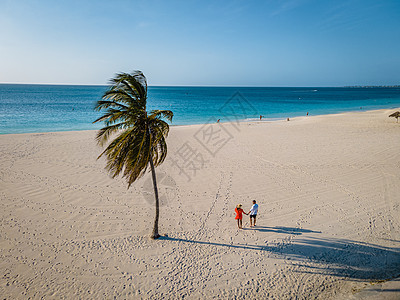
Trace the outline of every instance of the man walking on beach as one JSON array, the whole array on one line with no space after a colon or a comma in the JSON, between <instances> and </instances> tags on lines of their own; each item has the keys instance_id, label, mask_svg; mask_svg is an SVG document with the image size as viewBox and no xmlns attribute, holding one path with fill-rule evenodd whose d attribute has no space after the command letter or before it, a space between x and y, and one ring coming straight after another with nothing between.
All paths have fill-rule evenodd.
<instances>
[{"instance_id":1,"label":"man walking on beach","mask_svg":"<svg viewBox=\"0 0 400 300\"><path fill-rule=\"evenodd\" d=\"M258 204L256 204L256 200L253 200L253 204L249 212L250 216L250 227L256 226L256 218L258 211ZM254 220L254 225L253 222L253 218Z\"/></svg>"}]
</instances>

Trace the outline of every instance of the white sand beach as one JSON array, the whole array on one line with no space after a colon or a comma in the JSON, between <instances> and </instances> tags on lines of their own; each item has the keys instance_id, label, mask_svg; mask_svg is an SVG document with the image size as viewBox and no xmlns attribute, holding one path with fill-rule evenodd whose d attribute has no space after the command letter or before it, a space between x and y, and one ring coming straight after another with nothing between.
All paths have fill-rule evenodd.
<instances>
[{"instance_id":1,"label":"white sand beach","mask_svg":"<svg viewBox=\"0 0 400 300\"><path fill-rule=\"evenodd\" d=\"M3 299L53 298L74 299L181 299L354 299L371 288L383 299L400 299L400 287L397 279L386 292L372 288L400 275L400 124L388 116L394 109L295 118L286 121L180 126L172 126L168 140L168 158L157 170L161 198L160 234L169 235L155 241L150 239L154 215L154 200L150 173L135 182L129 190L123 178L111 179L104 169L105 160L96 158L103 150L95 144L95 131L0 135L0 196L2 208L0 214L0 294ZM244 230L239 230L234 219L234 207L240 202L248 212L254 198L260 206L256 226L250 229L248 215L244 219Z\"/></svg>"}]
</instances>

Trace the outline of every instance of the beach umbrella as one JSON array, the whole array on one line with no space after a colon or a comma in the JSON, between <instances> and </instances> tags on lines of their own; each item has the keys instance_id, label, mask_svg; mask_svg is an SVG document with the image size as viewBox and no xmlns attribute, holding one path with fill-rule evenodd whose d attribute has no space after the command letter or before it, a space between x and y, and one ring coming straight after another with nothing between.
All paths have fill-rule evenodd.
<instances>
[{"instance_id":1,"label":"beach umbrella","mask_svg":"<svg viewBox=\"0 0 400 300\"><path fill-rule=\"evenodd\" d=\"M400 116L400 111L397 111L392 114L388 116L390 117L392 117L396 118L396 119L398 123L398 119Z\"/></svg>"}]
</instances>

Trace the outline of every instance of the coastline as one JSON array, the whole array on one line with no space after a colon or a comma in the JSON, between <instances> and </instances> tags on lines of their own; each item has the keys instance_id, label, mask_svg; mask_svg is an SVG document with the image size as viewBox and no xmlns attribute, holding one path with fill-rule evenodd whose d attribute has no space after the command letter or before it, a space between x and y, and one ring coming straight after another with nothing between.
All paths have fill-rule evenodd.
<instances>
[{"instance_id":1,"label":"coastline","mask_svg":"<svg viewBox=\"0 0 400 300\"><path fill-rule=\"evenodd\" d=\"M219 123L228 125L231 123L238 123L242 124L251 123L264 123L287 122L287 117L292 121L296 120L300 120L304 118L309 118L333 116L338 116L346 114L361 113L385 112L394 111L400 110L400 107L395 107L393 108L383 108L370 110L354 111L346 111L335 113L323 114L303 116L295 116L293 117L289 115L286 117L268 118L264 118L260 121L258 118L246 119L241 119L236 122L225 121L223 120ZM53 133L74 132L93 132L99 129L83 129L81 130L73 130L51 131L28 132L16 133L0 133L0 136L4 135L39 134ZM217 123L215 122L205 122L207 123L191 124L187 124L179 125L169 124L170 128L189 127L202 126Z\"/></svg>"},{"instance_id":2,"label":"coastline","mask_svg":"<svg viewBox=\"0 0 400 300\"><path fill-rule=\"evenodd\" d=\"M165 162L157 170L161 199L160 231L169 235L158 241L149 240L154 211L151 181L148 173L129 189L121 178L111 179L104 170L105 160L95 160L102 150L94 143L95 130L0 135L0 192L2 203L0 240L3 275L0 280L0 292L5 298L34 297L99 298L103 297L170 298L207 298L220 297L244 299L257 297L287 299L293 298L344 299L376 282L397 276L400 264L400 229L399 170L400 153L399 124L387 115L395 109L378 110L291 118L290 120L210 124L172 126L168 140L169 153ZM233 209L237 203L243 203L246 212L254 198L261 207L256 228L250 228L245 218L245 230L238 230L235 226ZM190 148L197 159L185 162L180 154ZM210 143L209 134L220 128L219 143ZM181 161L181 169L175 165Z\"/></svg>"},{"instance_id":3,"label":"coastline","mask_svg":"<svg viewBox=\"0 0 400 300\"><path fill-rule=\"evenodd\" d=\"M172 126L179 125L203 124L221 119L221 122L234 121L262 115L272 119L286 119L304 115L308 112L312 115L335 114L350 111L354 112L362 110L382 109L400 107L399 88L351 88L319 87L315 88L305 87L289 87L283 88L269 87L152 87L149 89L150 109L154 108L169 109L174 108L174 117ZM100 99L105 87L89 86L17 85L9 88L0 85L0 110L4 117L0 125L0 134L52 132L91 130L96 130L100 129L101 124L90 124L101 115L93 109L96 101Z\"/></svg>"}]
</instances>

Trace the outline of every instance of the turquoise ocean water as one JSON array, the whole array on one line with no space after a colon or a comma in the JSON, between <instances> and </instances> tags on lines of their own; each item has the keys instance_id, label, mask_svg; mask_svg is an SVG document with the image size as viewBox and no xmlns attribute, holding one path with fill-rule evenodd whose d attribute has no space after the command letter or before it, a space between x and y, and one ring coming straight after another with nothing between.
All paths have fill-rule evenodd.
<instances>
[{"instance_id":1,"label":"turquoise ocean water","mask_svg":"<svg viewBox=\"0 0 400 300\"><path fill-rule=\"evenodd\" d=\"M272 120L305 115L308 111L310 115L329 114L350 111L354 111L400 107L400 88L341 88L313 87L309 88L251 87L149 87L148 94L148 109L171 109L174 113L173 125L201 124L221 119L221 122L251 119L258 119L260 115ZM0 84L0 134L64 131L83 130L97 130L102 124L91 124L100 114L93 111L95 103L107 88L106 86L41 85L7 84Z\"/></svg>"}]
</instances>

